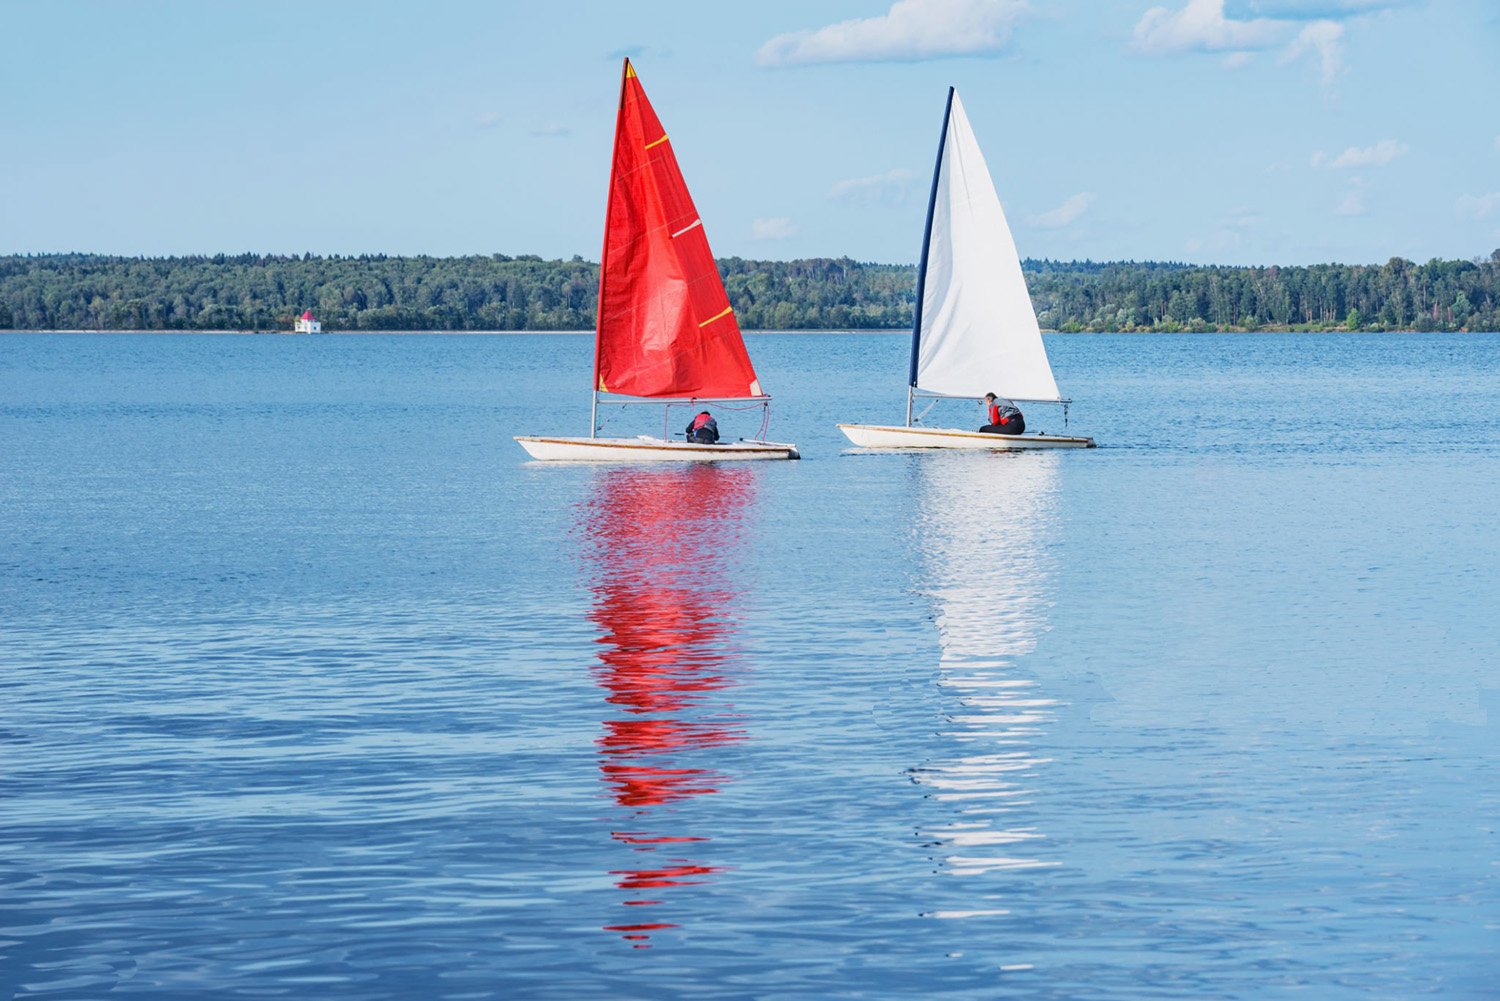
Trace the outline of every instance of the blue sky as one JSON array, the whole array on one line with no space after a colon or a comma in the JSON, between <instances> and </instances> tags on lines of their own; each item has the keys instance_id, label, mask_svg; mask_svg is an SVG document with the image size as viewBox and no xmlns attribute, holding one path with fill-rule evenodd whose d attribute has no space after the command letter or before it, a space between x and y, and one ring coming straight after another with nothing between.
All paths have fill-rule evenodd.
<instances>
[{"instance_id":1,"label":"blue sky","mask_svg":"<svg viewBox=\"0 0 1500 1001\"><path fill-rule=\"evenodd\" d=\"M0 0L0 253L74 251L154 255L221 252L580 255L597 260L621 55L628 53L669 132L717 254L761 258L845 255L885 263L915 261L946 86L958 86L1025 257L1148 259L1234 264L1357 262L1485 255L1500 245L1500 2L1460 0L761 0L754 3L239 0Z\"/></svg>"}]
</instances>

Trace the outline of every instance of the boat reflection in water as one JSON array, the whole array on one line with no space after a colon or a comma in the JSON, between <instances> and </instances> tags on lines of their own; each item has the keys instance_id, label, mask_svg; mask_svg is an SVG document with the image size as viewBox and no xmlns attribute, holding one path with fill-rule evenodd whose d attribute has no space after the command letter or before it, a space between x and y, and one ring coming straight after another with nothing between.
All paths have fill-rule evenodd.
<instances>
[{"instance_id":1,"label":"boat reflection in water","mask_svg":"<svg viewBox=\"0 0 1500 1001\"><path fill-rule=\"evenodd\" d=\"M611 708L598 744L602 776L619 806L628 809L629 827L611 834L635 854L634 864L611 872L632 911L630 919L604 926L645 949L652 932L677 926L661 913L673 888L706 882L720 869L691 859L693 845L709 839L663 828L683 815L671 805L716 792L729 778L711 766L711 750L745 737L723 695L733 683L736 592L732 580L743 538L744 515L752 500L755 474L751 468L698 464L670 468L619 467L599 470L585 510L586 550L593 604L591 619L601 629L597 676Z\"/></svg>"},{"instance_id":2,"label":"boat reflection in water","mask_svg":"<svg viewBox=\"0 0 1500 1001\"><path fill-rule=\"evenodd\" d=\"M1042 550L1052 522L1059 454L1052 452L1001 452L972 455L927 456L916 462L921 483L919 536L926 563L927 592L933 601L940 645L940 683L950 695L943 735L960 745L954 757L924 763L911 774L937 801L951 805L950 819L920 833L940 848L942 871L954 876L979 877L1052 865L1033 854L1042 834L1024 820L1026 799L1044 760L1031 747L1057 705L1039 692L1035 681L1015 671L1016 660L1031 652L1046 624L1045 585L1048 571ZM953 918L1007 913L994 905L1003 887L993 881L976 887L971 907L932 912L932 916Z\"/></svg>"}]
</instances>

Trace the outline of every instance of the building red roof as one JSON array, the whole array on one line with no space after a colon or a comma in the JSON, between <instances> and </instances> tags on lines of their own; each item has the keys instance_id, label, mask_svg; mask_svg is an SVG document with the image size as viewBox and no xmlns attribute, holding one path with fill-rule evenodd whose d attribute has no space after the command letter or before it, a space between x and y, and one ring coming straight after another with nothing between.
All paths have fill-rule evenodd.
<instances>
[{"instance_id":1,"label":"building red roof","mask_svg":"<svg viewBox=\"0 0 1500 1001\"><path fill-rule=\"evenodd\" d=\"M304 311L301 318L304 320L313 320L314 318L312 313L309 308L309 310Z\"/></svg>"}]
</instances>

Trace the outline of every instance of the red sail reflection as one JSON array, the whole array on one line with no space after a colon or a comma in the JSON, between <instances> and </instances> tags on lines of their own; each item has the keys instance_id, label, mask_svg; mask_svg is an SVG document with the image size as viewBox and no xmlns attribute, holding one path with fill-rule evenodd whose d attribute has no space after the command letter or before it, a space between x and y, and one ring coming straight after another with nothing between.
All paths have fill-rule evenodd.
<instances>
[{"instance_id":1,"label":"red sail reflection","mask_svg":"<svg viewBox=\"0 0 1500 1001\"><path fill-rule=\"evenodd\" d=\"M662 806L716 792L728 777L702 764L703 752L744 738L720 692L735 682L725 674L732 661L738 594L729 583L741 541L742 513L753 498L754 470L705 464L673 469L608 469L599 475L584 519L591 550L593 621L601 628L598 676L613 710L598 741L601 771L618 805L632 809L632 829L612 832L614 839L647 856L637 866L611 871L631 908L658 908L670 888L701 884L720 869L680 857L684 847L708 838L651 831ZM626 922L604 926L640 948L648 948L651 932L678 926L642 911Z\"/></svg>"}]
</instances>

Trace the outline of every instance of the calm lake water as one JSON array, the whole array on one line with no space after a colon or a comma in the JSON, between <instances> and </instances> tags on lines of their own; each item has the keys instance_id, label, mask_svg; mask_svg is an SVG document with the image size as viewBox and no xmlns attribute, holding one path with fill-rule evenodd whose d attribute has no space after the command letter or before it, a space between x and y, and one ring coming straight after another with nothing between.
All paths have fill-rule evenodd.
<instances>
[{"instance_id":1,"label":"calm lake water","mask_svg":"<svg viewBox=\"0 0 1500 1001\"><path fill-rule=\"evenodd\" d=\"M1048 342L1061 386L1076 399L1067 430L1099 439L1096 451L971 455L849 454L836 420L899 421L904 407L905 335L750 335L748 345L775 403L770 436L799 443L804 461L696 468L533 465L512 433L586 433L591 339L572 335L438 337L0 336L0 996L31 998L627 998L952 996L1077 999L1494 997L1500 972L1500 626L1500 335L1052 336ZM614 412L607 433L660 430L654 410ZM1061 433L1060 414L1030 406L1027 425ZM720 412L729 436L754 432L758 419Z\"/></svg>"}]
</instances>

